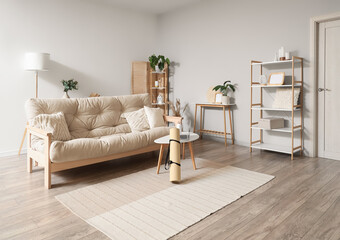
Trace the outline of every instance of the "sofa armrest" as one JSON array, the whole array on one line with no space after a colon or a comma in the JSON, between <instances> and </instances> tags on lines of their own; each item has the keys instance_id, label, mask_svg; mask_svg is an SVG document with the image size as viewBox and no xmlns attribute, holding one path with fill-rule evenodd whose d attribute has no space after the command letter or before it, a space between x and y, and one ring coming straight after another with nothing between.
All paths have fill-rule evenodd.
<instances>
[{"instance_id":1,"label":"sofa armrest","mask_svg":"<svg viewBox=\"0 0 340 240\"><path fill-rule=\"evenodd\" d=\"M50 139L52 135L53 134L42 129L37 128L27 125L27 129L28 133L43 139L45 140L46 139Z\"/></svg>"},{"instance_id":2,"label":"sofa armrest","mask_svg":"<svg viewBox=\"0 0 340 240\"><path fill-rule=\"evenodd\" d=\"M183 117L172 116L168 116L164 115L164 120L167 122L171 122L175 124L182 124L182 121Z\"/></svg>"}]
</instances>

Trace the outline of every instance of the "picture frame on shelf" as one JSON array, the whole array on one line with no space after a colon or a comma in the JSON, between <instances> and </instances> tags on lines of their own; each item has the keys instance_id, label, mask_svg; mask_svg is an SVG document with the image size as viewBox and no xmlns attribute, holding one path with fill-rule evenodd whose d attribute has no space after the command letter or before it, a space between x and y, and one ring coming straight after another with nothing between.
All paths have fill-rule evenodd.
<instances>
[{"instance_id":1,"label":"picture frame on shelf","mask_svg":"<svg viewBox=\"0 0 340 240\"><path fill-rule=\"evenodd\" d=\"M285 73L283 72L278 72L274 73L271 73L268 80L268 85L276 86L279 85L283 85L284 83Z\"/></svg>"},{"instance_id":2,"label":"picture frame on shelf","mask_svg":"<svg viewBox=\"0 0 340 240\"><path fill-rule=\"evenodd\" d=\"M217 104L221 104L222 102L222 98L223 94L218 92L216 93L215 94L215 103Z\"/></svg>"}]
</instances>

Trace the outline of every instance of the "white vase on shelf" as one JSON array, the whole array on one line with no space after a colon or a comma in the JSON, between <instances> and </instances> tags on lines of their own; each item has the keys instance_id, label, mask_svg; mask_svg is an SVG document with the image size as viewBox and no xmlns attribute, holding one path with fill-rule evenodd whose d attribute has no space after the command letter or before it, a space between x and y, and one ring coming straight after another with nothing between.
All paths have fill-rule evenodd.
<instances>
[{"instance_id":1,"label":"white vase on shelf","mask_svg":"<svg viewBox=\"0 0 340 240\"><path fill-rule=\"evenodd\" d=\"M163 103L163 98L160 93L157 98L157 103L159 104L163 104L164 102Z\"/></svg>"}]
</instances>

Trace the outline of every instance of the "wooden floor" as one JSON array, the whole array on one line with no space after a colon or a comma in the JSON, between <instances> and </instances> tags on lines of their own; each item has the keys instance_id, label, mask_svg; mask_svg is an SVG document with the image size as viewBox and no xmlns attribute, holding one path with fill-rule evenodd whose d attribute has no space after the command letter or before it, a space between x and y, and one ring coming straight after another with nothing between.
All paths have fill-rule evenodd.
<instances>
[{"instance_id":1,"label":"wooden floor","mask_svg":"<svg viewBox=\"0 0 340 240\"><path fill-rule=\"evenodd\" d=\"M268 174L275 175L275 179L237 201L220 210L175 236L171 239L285 239L325 239L340 240L340 161L314 158L298 157L292 162L289 155L256 150L251 155L248 148L235 145L225 148L223 143L205 140L195 142L194 149L196 156L221 163ZM156 166L157 160L157 154L149 153L133 157L121 159L52 174L52 190L46 190L43 186L43 169L35 169L32 174L26 172L25 156L4 158L0 158L0 239L107 239L107 237L70 212L56 200L53 196L72 190Z\"/></svg>"}]
</instances>

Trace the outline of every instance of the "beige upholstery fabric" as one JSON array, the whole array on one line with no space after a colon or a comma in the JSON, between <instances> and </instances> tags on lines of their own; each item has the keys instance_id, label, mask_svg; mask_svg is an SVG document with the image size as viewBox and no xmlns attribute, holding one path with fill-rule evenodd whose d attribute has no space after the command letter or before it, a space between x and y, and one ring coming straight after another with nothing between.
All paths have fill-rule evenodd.
<instances>
[{"instance_id":1,"label":"beige upholstery fabric","mask_svg":"<svg viewBox=\"0 0 340 240\"><path fill-rule=\"evenodd\" d=\"M169 127L154 128L143 132L137 132L131 133L131 130L125 119L121 117L122 114L132 112L141 109L145 106L150 106L149 94L137 94L126 96L108 97L69 99L31 99L26 102L26 113L29 121L40 114L50 114L60 112L64 112L66 122L68 126L72 139L68 141L53 141L51 145L50 155L53 162L59 162L72 161L100 157L123 152L130 151L149 146L150 144L154 144L154 140L158 138L169 134ZM42 141L32 141L32 148L39 151L43 152L43 145Z\"/></svg>"},{"instance_id":2,"label":"beige upholstery fabric","mask_svg":"<svg viewBox=\"0 0 340 240\"><path fill-rule=\"evenodd\" d=\"M61 111L57 113L53 114L41 114L33 118L29 123L31 126L42 129L48 132L52 133L52 141L54 140L65 141L69 140L72 138L68 129L68 127L66 123L64 115Z\"/></svg>"},{"instance_id":3,"label":"beige upholstery fabric","mask_svg":"<svg viewBox=\"0 0 340 240\"><path fill-rule=\"evenodd\" d=\"M164 120L163 114L164 114L162 109L158 108L151 108L146 106L145 108L144 106L145 113L147 117L150 127L150 128L161 127L166 126L166 124Z\"/></svg>"},{"instance_id":4,"label":"beige upholstery fabric","mask_svg":"<svg viewBox=\"0 0 340 240\"><path fill-rule=\"evenodd\" d=\"M149 94L137 94L133 95L112 97L84 98L58 99L29 99L26 103L26 114L29 121L39 114L48 114L60 112L64 113L65 117L72 139L81 138L87 138L100 137L106 135L125 133L131 131L127 124L124 128L120 127L121 124L127 123L125 119L121 118L122 113L134 111L150 105Z\"/></svg>"},{"instance_id":5,"label":"beige upholstery fabric","mask_svg":"<svg viewBox=\"0 0 340 240\"><path fill-rule=\"evenodd\" d=\"M154 140L158 138L169 134L169 127L159 127L142 132L123 134L118 134L100 137L101 138L81 138L63 142L64 141L54 141L51 146L51 162L61 162L78 160L82 159L95 158L134 150L149 146L150 144L154 144Z\"/></svg>"},{"instance_id":6,"label":"beige upholstery fabric","mask_svg":"<svg viewBox=\"0 0 340 240\"><path fill-rule=\"evenodd\" d=\"M148 123L147 117L146 117L144 109L142 107L142 109L135 111L127 113L125 113L125 117L129 125L132 132L139 132L144 131L150 129L150 127Z\"/></svg>"}]
</instances>

